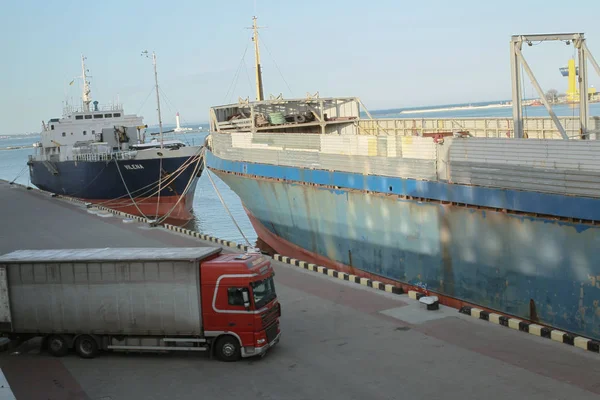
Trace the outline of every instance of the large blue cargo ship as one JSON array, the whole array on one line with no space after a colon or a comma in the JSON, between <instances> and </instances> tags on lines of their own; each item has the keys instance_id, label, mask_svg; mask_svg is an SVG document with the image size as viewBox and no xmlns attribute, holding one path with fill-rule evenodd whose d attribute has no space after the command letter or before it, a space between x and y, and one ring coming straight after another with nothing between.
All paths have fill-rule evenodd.
<instances>
[{"instance_id":1,"label":"large blue cargo ship","mask_svg":"<svg viewBox=\"0 0 600 400\"><path fill-rule=\"evenodd\" d=\"M565 137L583 137L574 117L556 118L564 129L557 129L551 118L528 118L519 122L527 135L515 139L515 125L505 118L435 119L372 119L358 98L322 98L315 96L290 100L277 99L263 100L259 91L258 100L211 108L211 134L208 139L207 166L238 194L259 237L278 253L363 276L437 294L445 305L475 305L600 340L600 258L596 250L600 244L600 141L596 140L600 119L593 116L587 120L586 140L555 140Z\"/></svg>"},{"instance_id":2,"label":"large blue cargo ship","mask_svg":"<svg viewBox=\"0 0 600 400\"><path fill-rule=\"evenodd\" d=\"M445 304L470 303L591 337L600 338L600 260L596 250L600 244L600 198L586 197L495 187L483 187L439 181L428 181L380 174L376 170L368 175L347 170L340 161L337 169L331 169L322 162L317 165L291 166L264 162L267 151L278 152L282 150L237 148L229 143L230 135L214 132L207 164L241 199L258 236L281 254L340 269L352 274L383 280L389 280L427 289L445 297ZM582 143L580 155L600 150L600 144ZM284 156L287 160L300 159L302 150L287 150ZM257 144L269 139L255 135L251 140ZM476 145L484 139L461 139ZM347 163L356 162L356 157L346 156ZM451 147L455 145L447 140L445 146ZM517 180L524 177L514 174Z\"/></svg>"}]
</instances>

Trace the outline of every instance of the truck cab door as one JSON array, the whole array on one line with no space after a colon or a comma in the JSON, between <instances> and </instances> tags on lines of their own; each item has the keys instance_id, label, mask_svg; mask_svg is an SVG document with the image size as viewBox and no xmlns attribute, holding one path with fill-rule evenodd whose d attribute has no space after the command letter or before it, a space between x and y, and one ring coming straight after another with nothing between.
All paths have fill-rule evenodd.
<instances>
[{"instance_id":1,"label":"truck cab door","mask_svg":"<svg viewBox=\"0 0 600 400\"><path fill-rule=\"evenodd\" d=\"M227 287L227 306L230 311L235 311L226 313L227 317L227 325L230 327L238 326L248 330L253 330L254 324L254 320L252 310L252 305L250 301L250 295L249 288L245 287L229 286L231 287Z\"/></svg>"},{"instance_id":2,"label":"truck cab door","mask_svg":"<svg viewBox=\"0 0 600 400\"><path fill-rule=\"evenodd\" d=\"M254 306L252 302L249 288L224 279L221 283L214 288L215 292L210 300L213 306L209 305L209 309L203 312L204 320L204 327L205 331L234 332L245 342L253 343L254 339Z\"/></svg>"}]
</instances>

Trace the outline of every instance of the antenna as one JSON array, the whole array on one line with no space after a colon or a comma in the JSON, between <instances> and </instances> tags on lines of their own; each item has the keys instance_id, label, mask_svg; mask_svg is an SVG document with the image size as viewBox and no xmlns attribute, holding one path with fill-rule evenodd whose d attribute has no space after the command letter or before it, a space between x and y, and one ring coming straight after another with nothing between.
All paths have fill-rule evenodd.
<instances>
[{"instance_id":1,"label":"antenna","mask_svg":"<svg viewBox=\"0 0 600 400\"><path fill-rule=\"evenodd\" d=\"M65 86L64 89L64 101L63 99L64 104L63 108L63 112L66 110L64 110L68 105L68 93L67 86Z\"/></svg>"},{"instance_id":2,"label":"antenna","mask_svg":"<svg viewBox=\"0 0 600 400\"><path fill-rule=\"evenodd\" d=\"M83 90L82 94L83 108L85 112L90 112L89 106L91 99L90 95L91 91L89 86L89 82L87 80L87 71L85 65L86 58L82 53L81 57L82 69L82 75L81 77L83 81Z\"/></svg>"},{"instance_id":3,"label":"antenna","mask_svg":"<svg viewBox=\"0 0 600 400\"><path fill-rule=\"evenodd\" d=\"M156 95L157 101L157 106L159 125L160 138L161 150L163 147L163 134L161 114L160 107L159 90L157 74L156 60L156 56L154 52L152 52L152 57L154 70L155 80ZM149 59L149 53L146 49L141 55Z\"/></svg>"}]
</instances>

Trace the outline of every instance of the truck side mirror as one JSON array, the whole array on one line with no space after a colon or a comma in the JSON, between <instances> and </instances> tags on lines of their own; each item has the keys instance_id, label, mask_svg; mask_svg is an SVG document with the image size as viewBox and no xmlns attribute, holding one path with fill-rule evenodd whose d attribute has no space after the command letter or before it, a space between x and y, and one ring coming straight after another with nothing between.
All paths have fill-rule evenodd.
<instances>
[{"instance_id":1,"label":"truck side mirror","mask_svg":"<svg viewBox=\"0 0 600 400\"><path fill-rule=\"evenodd\" d=\"M244 288L243 290L242 288L242 296L244 304L244 307L247 309L245 310L250 310L250 306L249 295L248 290Z\"/></svg>"}]
</instances>

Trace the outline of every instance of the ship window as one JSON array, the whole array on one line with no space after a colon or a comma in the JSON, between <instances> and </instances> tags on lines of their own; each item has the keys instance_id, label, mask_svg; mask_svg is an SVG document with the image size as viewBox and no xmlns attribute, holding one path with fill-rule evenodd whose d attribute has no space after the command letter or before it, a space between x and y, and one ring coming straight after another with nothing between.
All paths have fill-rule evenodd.
<instances>
[{"instance_id":1,"label":"ship window","mask_svg":"<svg viewBox=\"0 0 600 400\"><path fill-rule=\"evenodd\" d=\"M85 119L92 119L92 115L85 115Z\"/></svg>"},{"instance_id":2,"label":"ship window","mask_svg":"<svg viewBox=\"0 0 600 400\"><path fill-rule=\"evenodd\" d=\"M111 118L112 116L112 114L104 114L104 117L107 118Z\"/></svg>"},{"instance_id":3,"label":"ship window","mask_svg":"<svg viewBox=\"0 0 600 400\"><path fill-rule=\"evenodd\" d=\"M73 132L69 133L72 135L73 135Z\"/></svg>"},{"instance_id":4,"label":"ship window","mask_svg":"<svg viewBox=\"0 0 600 400\"><path fill-rule=\"evenodd\" d=\"M83 118L83 116L82 115L78 115L74 118L76 118L76 120L82 120Z\"/></svg>"},{"instance_id":5,"label":"ship window","mask_svg":"<svg viewBox=\"0 0 600 400\"><path fill-rule=\"evenodd\" d=\"M113 116L114 117L116 118L121 116L121 114L119 113L114 113Z\"/></svg>"},{"instance_id":6,"label":"ship window","mask_svg":"<svg viewBox=\"0 0 600 400\"><path fill-rule=\"evenodd\" d=\"M86 131L83 131L83 135L86 135Z\"/></svg>"},{"instance_id":7,"label":"ship window","mask_svg":"<svg viewBox=\"0 0 600 400\"><path fill-rule=\"evenodd\" d=\"M62 132L62 136L65 137L66 135L66 133L64 132Z\"/></svg>"},{"instance_id":8,"label":"ship window","mask_svg":"<svg viewBox=\"0 0 600 400\"><path fill-rule=\"evenodd\" d=\"M95 114L94 117L96 119L103 118L103 115L101 114Z\"/></svg>"},{"instance_id":9,"label":"ship window","mask_svg":"<svg viewBox=\"0 0 600 400\"><path fill-rule=\"evenodd\" d=\"M54 130L54 125L51 125L51 130Z\"/></svg>"},{"instance_id":10,"label":"ship window","mask_svg":"<svg viewBox=\"0 0 600 400\"><path fill-rule=\"evenodd\" d=\"M92 135L96 134L95 133L95 130L92 130Z\"/></svg>"}]
</instances>

